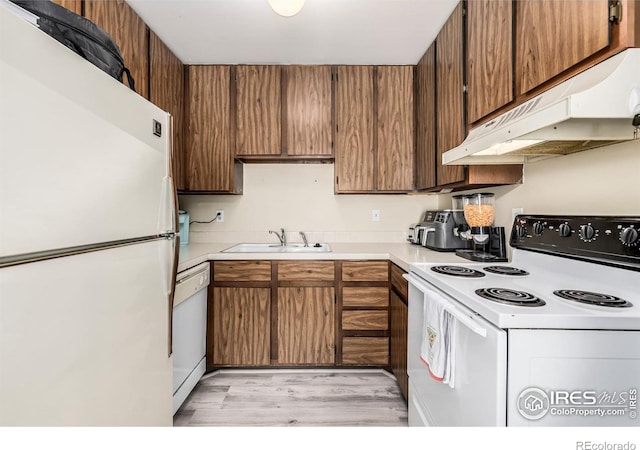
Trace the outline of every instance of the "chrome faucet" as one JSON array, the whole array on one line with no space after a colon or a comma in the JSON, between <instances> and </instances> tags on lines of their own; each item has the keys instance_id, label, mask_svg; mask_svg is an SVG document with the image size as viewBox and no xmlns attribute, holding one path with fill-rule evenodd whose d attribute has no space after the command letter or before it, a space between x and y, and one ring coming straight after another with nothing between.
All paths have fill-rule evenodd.
<instances>
[{"instance_id":1,"label":"chrome faucet","mask_svg":"<svg viewBox=\"0 0 640 450\"><path fill-rule=\"evenodd\" d=\"M304 247L309 247L307 238L304 232L302 231L299 232L302 238L304 243Z\"/></svg>"},{"instance_id":2,"label":"chrome faucet","mask_svg":"<svg viewBox=\"0 0 640 450\"><path fill-rule=\"evenodd\" d=\"M282 228L280 229L281 233L279 234L278 232L271 230L269 230L269 234L274 234L278 237L281 246L285 246L287 245L286 238L285 230Z\"/></svg>"}]
</instances>

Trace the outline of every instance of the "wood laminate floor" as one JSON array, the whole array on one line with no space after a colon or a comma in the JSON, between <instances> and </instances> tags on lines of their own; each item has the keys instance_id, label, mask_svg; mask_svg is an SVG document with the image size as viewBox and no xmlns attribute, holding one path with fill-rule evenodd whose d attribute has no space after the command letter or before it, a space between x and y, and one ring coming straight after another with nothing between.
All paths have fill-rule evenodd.
<instances>
[{"instance_id":1,"label":"wood laminate floor","mask_svg":"<svg viewBox=\"0 0 640 450\"><path fill-rule=\"evenodd\" d=\"M403 426L407 426L407 407L394 378L384 371L296 371L274 370L270 371L220 371L203 377L174 416L174 426Z\"/></svg>"}]
</instances>

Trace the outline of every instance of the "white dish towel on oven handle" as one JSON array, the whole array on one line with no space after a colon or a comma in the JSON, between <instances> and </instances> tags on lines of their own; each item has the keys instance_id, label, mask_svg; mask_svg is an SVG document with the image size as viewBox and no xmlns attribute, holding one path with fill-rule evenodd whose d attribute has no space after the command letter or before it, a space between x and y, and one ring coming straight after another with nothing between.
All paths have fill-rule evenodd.
<instances>
[{"instance_id":1,"label":"white dish towel on oven handle","mask_svg":"<svg viewBox=\"0 0 640 450\"><path fill-rule=\"evenodd\" d=\"M455 373L455 350L456 320L453 316L445 307L446 302L440 293L423 287L424 301L424 310L421 349L421 359L428 367L429 373L434 380L448 385L454 389Z\"/></svg>"}]
</instances>

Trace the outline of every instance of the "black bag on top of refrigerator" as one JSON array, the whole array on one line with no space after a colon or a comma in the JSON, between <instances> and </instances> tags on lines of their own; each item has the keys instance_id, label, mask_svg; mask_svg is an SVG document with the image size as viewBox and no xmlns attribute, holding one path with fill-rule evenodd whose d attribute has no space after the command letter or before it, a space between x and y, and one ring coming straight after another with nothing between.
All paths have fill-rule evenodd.
<instances>
[{"instance_id":1,"label":"black bag on top of refrigerator","mask_svg":"<svg viewBox=\"0 0 640 450\"><path fill-rule=\"evenodd\" d=\"M130 88L135 91L135 85L129 69L125 67L123 58L120 49L111 36L93 22L49 0L9 0L13 3L37 16L39 28L117 80L122 82L125 74Z\"/></svg>"}]
</instances>

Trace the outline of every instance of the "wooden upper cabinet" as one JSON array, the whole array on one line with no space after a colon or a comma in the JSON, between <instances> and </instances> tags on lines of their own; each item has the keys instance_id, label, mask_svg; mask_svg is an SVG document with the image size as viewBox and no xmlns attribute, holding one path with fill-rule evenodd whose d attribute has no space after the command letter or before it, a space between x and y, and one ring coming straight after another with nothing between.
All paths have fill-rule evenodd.
<instances>
[{"instance_id":1,"label":"wooden upper cabinet","mask_svg":"<svg viewBox=\"0 0 640 450\"><path fill-rule=\"evenodd\" d=\"M55 3L61 6L62 6L78 15L82 15L82 0L52 0L54 4Z\"/></svg>"},{"instance_id":2,"label":"wooden upper cabinet","mask_svg":"<svg viewBox=\"0 0 640 450\"><path fill-rule=\"evenodd\" d=\"M416 184L416 190L428 189L436 186L436 172L435 168L436 154L436 149L435 80L435 44L431 44L417 65L416 70Z\"/></svg>"},{"instance_id":3,"label":"wooden upper cabinet","mask_svg":"<svg viewBox=\"0 0 640 450\"><path fill-rule=\"evenodd\" d=\"M376 154L377 164L376 191L411 191L414 185L414 87L413 66L378 66L377 71L377 150Z\"/></svg>"},{"instance_id":4,"label":"wooden upper cabinet","mask_svg":"<svg viewBox=\"0 0 640 450\"><path fill-rule=\"evenodd\" d=\"M463 41L464 31L463 4L459 3L440 31L436 38L436 79L437 93L436 97L437 125L437 144L436 169L437 185L441 186L465 180L465 174L463 166L442 166L442 158L443 153L459 145L465 138L465 127L466 121L464 99L464 54Z\"/></svg>"},{"instance_id":5,"label":"wooden upper cabinet","mask_svg":"<svg viewBox=\"0 0 640 450\"><path fill-rule=\"evenodd\" d=\"M155 33L150 32L150 84L149 91L150 101L162 109L170 113L173 117L172 138L172 161L174 182L178 191L187 189L184 162L184 67L182 63L160 39Z\"/></svg>"},{"instance_id":6,"label":"wooden upper cabinet","mask_svg":"<svg viewBox=\"0 0 640 450\"><path fill-rule=\"evenodd\" d=\"M553 0L521 0L516 2L516 84L518 93L526 93L610 45L609 0L592 0L588 1L576 0L557 1ZM623 20L633 20L623 15Z\"/></svg>"},{"instance_id":7,"label":"wooden upper cabinet","mask_svg":"<svg viewBox=\"0 0 640 450\"><path fill-rule=\"evenodd\" d=\"M85 17L94 22L111 36L119 47L123 56L125 65L131 71L135 84L135 91L144 97L148 99L149 83L149 38L148 29L145 23L129 5L123 0L84 0L84 11Z\"/></svg>"},{"instance_id":8,"label":"wooden upper cabinet","mask_svg":"<svg viewBox=\"0 0 640 450\"><path fill-rule=\"evenodd\" d=\"M279 156L281 152L281 66L236 66L236 142L235 153L237 157L248 156Z\"/></svg>"},{"instance_id":9,"label":"wooden upper cabinet","mask_svg":"<svg viewBox=\"0 0 640 450\"><path fill-rule=\"evenodd\" d=\"M230 96L231 72L230 66L208 66L188 66L186 91L187 135L185 158L185 174L189 191L227 192L238 193L242 188L241 169L237 170L233 157L231 129L231 100Z\"/></svg>"},{"instance_id":10,"label":"wooden upper cabinet","mask_svg":"<svg viewBox=\"0 0 640 450\"><path fill-rule=\"evenodd\" d=\"M374 166L375 162L374 151L374 110L373 105L374 89L373 66L338 66L337 71L337 77L335 89L335 143L335 172L336 178L335 193L343 193L374 190Z\"/></svg>"},{"instance_id":11,"label":"wooden upper cabinet","mask_svg":"<svg viewBox=\"0 0 640 450\"><path fill-rule=\"evenodd\" d=\"M514 100L513 80L513 0L475 0L467 2L467 61L467 108L468 122L472 123Z\"/></svg>"},{"instance_id":12,"label":"wooden upper cabinet","mask_svg":"<svg viewBox=\"0 0 640 450\"><path fill-rule=\"evenodd\" d=\"M285 78L286 92L286 103L284 119L286 130L282 146L286 149L286 155L297 157L333 157L332 140L332 81L331 66L285 66L282 70Z\"/></svg>"}]
</instances>

